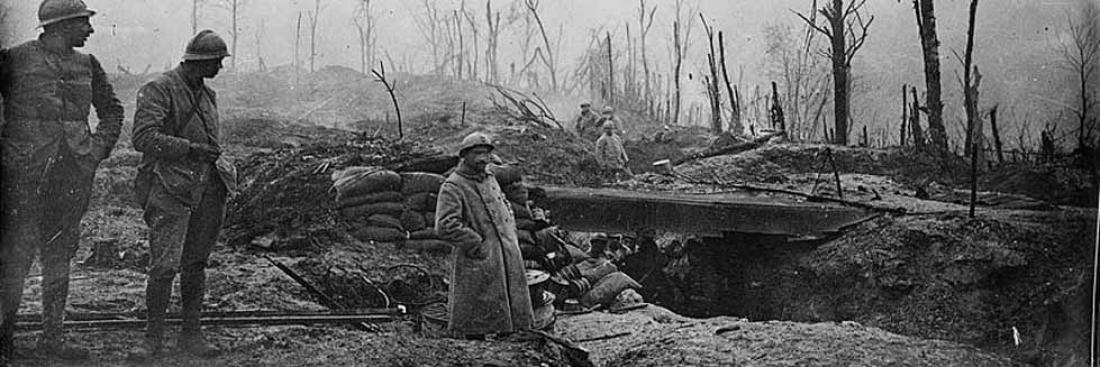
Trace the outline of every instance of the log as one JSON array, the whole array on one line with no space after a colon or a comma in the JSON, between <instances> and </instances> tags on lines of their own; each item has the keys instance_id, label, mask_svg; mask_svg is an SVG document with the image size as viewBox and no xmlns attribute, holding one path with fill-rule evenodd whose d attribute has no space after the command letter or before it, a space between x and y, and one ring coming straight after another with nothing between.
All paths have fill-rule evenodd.
<instances>
[{"instance_id":1,"label":"log","mask_svg":"<svg viewBox=\"0 0 1100 367\"><path fill-rule=\"evenodd\" d=\"M683 157L677 159L672 162L673 166L682 164L686 162L713 157L723 155L735 154L758 148L762 146L774 137L785 136L786 132L780 132L764 135L756 138L748 142L740 143L718 148L709 148L703 151Z\"/></svg>"}]
</instances>

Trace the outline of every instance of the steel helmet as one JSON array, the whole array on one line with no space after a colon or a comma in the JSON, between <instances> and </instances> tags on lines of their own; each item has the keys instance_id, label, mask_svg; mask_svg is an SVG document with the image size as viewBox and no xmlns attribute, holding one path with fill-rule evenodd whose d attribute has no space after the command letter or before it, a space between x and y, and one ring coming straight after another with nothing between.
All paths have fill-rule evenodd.
<instances>
[{"instance_id":1,"label":"steel helmet","mask_svg":"<svg viewBox=\"0 0 1100 367\"><path fill-rule=\"evenodd\" d=\"M611 106L605 106L602 111L605 114L612 113L614 112L614 108Z\"/></svg>"},{"instance_id":2,"label":"steel helmet","mask_svg":"<svg viewBox=\"0 0 1100 367\"><path fill-rule=\"evenodd\" d=\"M479 146L488 146L491 150L495 148L489 136L483 133L477 132L467 135L462 141L459 148L458 155L461 156L469 149Z\"/></svg>"},{"instance_id":3,"label":"steel helmet","mask_svg":"<svg viewBox=\"0 0 1100 367\"><path fill-rule=\"evenodd\" d=\"M183 60L187 61L219 59L230 56L225 41L212 30L203 30L198 33L188 42Z\"/></svg>"},{"instance_id":4,"label":"steel helmet","mask_svg":"<svg viewBox=\"0 0 1100 367\"><path fill-rule=\"evenodd\" d=\"M47 25L70 19L84 17L89 17L97 13L94 10L88 9L87 5L81 0L44 0L40 5L38 12L39 27L43 27Z\"/></svg>"}]
</instances>

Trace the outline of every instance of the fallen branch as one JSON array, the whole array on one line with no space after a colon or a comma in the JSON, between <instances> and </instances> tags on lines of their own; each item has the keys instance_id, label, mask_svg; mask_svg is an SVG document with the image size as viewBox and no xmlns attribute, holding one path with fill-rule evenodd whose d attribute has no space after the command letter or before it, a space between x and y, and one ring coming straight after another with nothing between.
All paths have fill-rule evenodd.
<instances>
[{"instance_id":1,"label":"fallen branch","mask_svg":"<svg viewBox=\"0 0 1100 367\"><path fill-rule=\"evenodd\" d=\"M750 141L721 147L710 148L672 161L673 166L687 162L702 159L723 155L735 154L761 147L774 137L786 136L786 132L780 132L761 136Z\"/></svg>"},{"instance_id":2,"label":"fallen branch","mask_svg":"<svg viewBox=\"0 0 1100 367\"><path fill-rule=\"evenodd\" d=\"M548 128L553 128L564 129L560 122L556 120L551 111L538 96L533 99L518 91L512 90L502 86L497 85L493 85L500 96L504 98L507 104L491 97L491 100L497 109L505 112L517 120L533 123L540 126ZM553 122L554 125L550 125L547 121Z\"/></svg>"},{"instance_id":3,"label":"fallen branch","mask_svg":"<svg viewBox=\"0 0 1100 367\"><path fill-rule=\"evenodd\" d=\"M263 257L284 273L290 277L306 289L310 293L318 297L322 304L326 307L333 310L339 310L346 309L327 294L317 288L287 266L277 261L266 255ZM376 331L377 328L361 322L354 325L361 330L368 331Z\"/></svg>"}]
</instances>

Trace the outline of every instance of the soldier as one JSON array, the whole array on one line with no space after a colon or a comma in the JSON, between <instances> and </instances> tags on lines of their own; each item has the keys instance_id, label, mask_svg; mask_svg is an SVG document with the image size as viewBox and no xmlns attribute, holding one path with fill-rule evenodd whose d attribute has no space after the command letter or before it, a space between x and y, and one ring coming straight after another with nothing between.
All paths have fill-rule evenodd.
<instances>
[{"instance_id":1,"label":"soldier","mask_svg":"<svg viewBox=\"0 0 1100 367\"><path fill-rule=\"evenodd\" d=\"M201 357L213 357L220 352L203 340L200 324L201 310L205 289L205 268L222 226L227 196L236 190L236 170L221 154L220 146L218 113L215 92L204 84L204 79L215 77L222 67L222 59L229 56L225 42L211 30L204 30L190 39L180 65L143 86L138 93L132 140L134 148L143 155L135 185L138 202L144 206L144 219L149 227L150 263L146 290L147 324L145 343L134 349L129 357L140 360L158 357L164 352L165 311L168 305L174 278L179 272L183 323L178 347L184 352Z\"/></svg>"},{"instance_id":2,"label":"soldier","mask_svg":"<svg viewBox=\"0 0 1100 367\"><path fill-rule=\"evenodd\" d=\"M620 138L615 132L616 126L614 121L609 120L604 122L602 127L604 132L596 142L596 147L597 159L603 164L619 171L625 171L629 174L629 170L626 166L629 160Z\"/></svg>"},{"instance_id":3,"label":"soldier","mask_svg":"<svg viewBox=\"0 0 1100 367\"><path fill-rule=\"evenodd\" d=\"M579 137L580 136L586 138L596 135L598 133L596 129L599 125L595 124L599 117L599 116L591 110L591 103L585 102L580 105L581 110L580 114L576 119L575 128Z\"/></svg>"},{"instance_id":4,"label":"soldier","mask_svg":"<svg viewBox=\"0 0 1100 367\"><path fill-rule=\"evenodd\" d=\"M456 244L452 252L454 258L448 306L450 318L447 330L453 336L479 339L491 334L506 334L529 328L533 325L534 316L525 274L524 264L518 243L515 220L509 204L492 174L486 169L494 146L486 134L472 133L463 140L459 149L460 164L442 185L438 196L435 227L440 236Z\"/></svg>"},{"instance_id":5,"label":"soldier","mask_svg":"<svg viewBox=\"0 0 1100 367\"><path fill-rule=\"evenodd\" d=\"M0 136L0 170L3 176L3 213L0 222L0 273L3 279L0 289L0 314L0 364L8 363L14 355L13 337L15 318L21 299L24 278L37 251L43 274L43 331L37 345L40 354L68 360L87 359L88 351L65 343L62 329L69 286L70 262L77 249L81 218L88 208L94 174L99 162L110 154L119 136L124 112L102 67L94 56L76 51L94 31L89 18L96 13L79 0L44 0L38 10L39 25L44 32L36 39L0 52L0 93L4 102L4 122ZM88 119L91 105L95 107L99 122L93 134Z\"/></svg>"}]
</instances>

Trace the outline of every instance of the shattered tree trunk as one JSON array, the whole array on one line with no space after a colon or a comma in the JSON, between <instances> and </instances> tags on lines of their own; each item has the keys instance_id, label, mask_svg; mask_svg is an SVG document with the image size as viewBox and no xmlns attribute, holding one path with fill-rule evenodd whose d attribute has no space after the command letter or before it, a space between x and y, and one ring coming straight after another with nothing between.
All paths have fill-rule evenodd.
<instances>
[{"instance_id":1,"label":"shattered tree trunk","mask_svg":"<svg viewBox=\"0 0 1100 367\"><path fill-rule=\"evenodd\" d=\"M724 32L718 31L719 43L719 52L724 84L725 84L731 107L731 115L729 125L729 131L733 131L737 135L743 135L743 127L741 123L741 104L739 94L731 84L729 77L728 69L725 57L724 38Z\"/></svg>"},{"instance_id":2,"label":"shattered tree trunk","mask_svg":"<svg viewBox=\"0 0 1100 367\"><path fill-rule=\"evenodd\" d=\"M977 170L981 149L981 138L982 132L980 120L978 113L978 89L981 77L977 67L973 66L973 73L971 73L975 19L978 0L972 0L970 6L968 29L964 65L964 101L968 123L968 129L966 146L969 150L971 158L971 192L969 214L970 218L974 218L975 212L977 185Z\"/></svg>"},{"instance_id":3,"label":"shattered tree trunk","mask_svg":"<svg viewBox=\"0 0 1100 367\"><path fill-rule=\"evenodd\" d=\"M777 128L781 131L786 131L786 128L784 112L779 99L779 95L777 89L777 82L771 82L772 90L772 97L770 115L773 128Z\"/></svg>"},{"instance_id":4,"label":"shattered tree trunk","mask_svg":"<svg viewBox=\"0 0 1100 367\"><path fill-rule=\"evenodd\" d=\"M834 136L834 143L838 145L847 145L849 128L848 124L849 90L849 68L846 61L846 42L844 17L837 15L833 17L827 17L831 25L832 34L830 38L831 46L832 69L834 80L834 115L835 119ZM834 12L839 13L843 11L843 0L832 0Z\"/></svg>"},{"instance_id":5,"label":"shattered tree trunk","mask_svg":"<svg viewBox=\"0 0 1100 367\"><path fill-rule=\"evenodd\" d=\"M918 26L923 55L927 97L925 105L928 111L928 128L932 147L945 156L948 152L948 145L946 131L943 121L943 107L941 91L941 79L938 47L939 43L936 32L936 23L933 0L914 0L913 2Z\"/></svg>"},{"instance_id":6,"label":"shattered tree trunk","mask_svg":"<svg viewBox=\"0 0 1100 367\"><path fill-rule=\"evenodd\" d=\"M994 144L999 164L1002 165L1005 163L1002 144L997 123L997 114L998 106L995 105L990 111L990 120L992 133L994 141Z\"/></svg>"},{"instance_id":7,"label":"shattered tree trunk","mask_svg":"<svg viewBox=\"0 0 1100 367\"><path fill-rule=\"evenodd\" d=\"M722 130L721 94L718 88L718 82L719 78L717 66L717 56L714 41L714 28L708 25L703 14L698 13L707 34L709 48L710 52L706 55L710 73L710 81L705 83L708 90L708 95L710 100L711 112L711 129L714 134L720 134Z\"/></svg>"},{"instance_id":8,"label":"shattered tree trunk","mask_svg":"<svg viewBox=\"0 0 1100 367\"><path fill-rule=\"evenodd\" d=\"M923 130L920 124L920 109L918 96L916 87L911 87L912 101L911 100L912 105L910 109L910 121L909 125L911 129L911 134L913 145L919 149L925 148L925 140Z\"/></svg>"},{"instance_id":9,"label":"shattered tree trunk","mask_svg":"<svg viewBox=\"0 0 1100 367\"><path fill-rule=\"evenodd\" d=\"M903 85L901 94L903 98L902 109L902 117L900 126L899 131L899 145L903 147L906 146L907 127L908 117L907 85Z\"/></svg>"}]
</instances>

